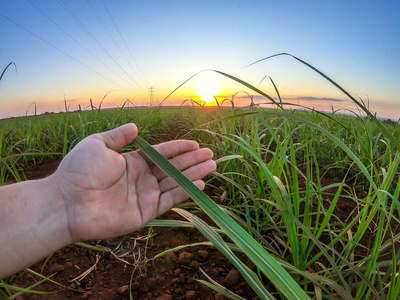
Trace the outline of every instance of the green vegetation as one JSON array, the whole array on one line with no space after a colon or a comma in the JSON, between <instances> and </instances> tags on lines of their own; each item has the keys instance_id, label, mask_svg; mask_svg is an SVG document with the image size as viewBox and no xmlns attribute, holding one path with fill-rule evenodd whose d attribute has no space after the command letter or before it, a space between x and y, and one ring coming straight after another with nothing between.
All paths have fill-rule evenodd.
<instances>
[{"instance_id":1,"label":"green vegetation","mask_svg":"<svg viewBox=\"0 0 400 300\"><path fill-rule=\"evenodd\" d=\"M365 113L366 117L322 113L314 111L299 111L285 110L282 101L278 102L258 89L226 73L217 72L244 85L274 102L278 108L274 110L263 109L252 104L244 108L226 107L207 108L201 107L126 109L108 111L92 107L91 111L68 112L0 121L0 184L25 180L24 169L49 157L63 157L81 140L90 134L110 129L129 122L137 123L140 137L122 151L139 148L162 169L185 189L194 201L173 209L189 222L156 220L149 226L194 226L220 251L230 260L261 299L397 299L400 294L400 246L400 201L400 124L392 122L381 122L360 102L348 95ZM182 137L195 139L213 150L217 159L218 169L208 180L213 196L221 205L217 205L148 145L145 140L153 143ZM255 273L236 257L235 252L244 252L256 266ZM236 294L213 283L203 283L233 299L240 299ZM209 226L196 215L201 210L214 221L218 228ZM347 94L342 88L322 73L300 60L320 74ZM7 291L14 289L4 280L0 285ZM156 256L164 255L172 249Z\"/></svg>"},{"instance_id":2,"label":"green vegetation","mask_svg":"<svg viewBox=\"0 0 400 300\"><path fill-rule=\"evenodd\" d=\"M8 68L12 66L13 64L16 69L16 66L14 62L10 62L5 68L0 75L0 81L1 81L4 75Z\"/></svg>"},{"instance_id":3,"label":"green vegetation","mask_svg":"<svg viewBox=\"0 0 400 300\"><path fill-rule=\"evenodd\" d=\"M128 122L135 122L138 126L141 137L153 143L182 136L194 138L215 152L219 167L209 184L213 186L215 195L225 195L220 199L223 205L217 206L206 197L205 206L196 197L204 197L191 187L187 190L197 202L185 207L189 210L176 209L207 237L221 251L226 253L248 281L259 296L266 299L285 297L304 299L306 294L312 299L396 299L400 293L399 270L399 238L400 153L371 118L356 117L334 114L326 115L315 112L268 110L252 106L245 108L197 108L193 107L104 110L81 111L5 120L0 122L1 183L25 180L24 169L52 156L63 156L84 137L96 132L107 130ZM221 230L217 232L193 214L199 206L214 219ZM257 272L252 272L234 256L235 251L244 252L255 261ZM385 125L396 140L400 138L400 127L397 123ZM277 289L266 291L264 287L271 280ZM228 235L233 243L226 243L218 234ZM161 220L152 226L164 225ZM274 278L271 270L275 270L278 277ZM133 149L131 144L125 151Z\"/></svg>"},{"instance_id":4,"label":"green vegetation","mask_svg":"<svg viewBox=\"0 0 400 300\"><path fill-rule=\"evenodd\" d=\"M94 109L90 111L81 111L58 114L35 115L23 118L0 120L0 155L1 159L0 172L0 184L4 184L7 180L18 181L25 179L23 170L28 166L40 162L49 157L63 157L83 138L91 134L112 129L122 124L133 122L139 127L141 136L150 142L154 143L168 133L164 124L168 122L173 122L171 118L176 118L176 109L166 109L162 110L149 108L149 109L132 110L120 109L111 111ZM179 122L175 122L174 128L179 128ZM169 136L170 140L176 136ZM181 126L186 126L182 122ZM130 150L128 146L125 150Z\"/></svg>"}]
</instances>

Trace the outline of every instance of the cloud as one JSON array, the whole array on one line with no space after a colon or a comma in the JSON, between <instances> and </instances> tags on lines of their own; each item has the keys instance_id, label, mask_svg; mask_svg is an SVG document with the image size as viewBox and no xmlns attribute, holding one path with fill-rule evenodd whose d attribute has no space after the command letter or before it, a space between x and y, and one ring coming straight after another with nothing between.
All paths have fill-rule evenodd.
<instances>
[{"instance_id":1,"label":"cloud","mask_svg":"<svg viewBox=\"0 0 400 300\"><path fill-rule=\"evenodd\" d=\"M291 101L320 101L339 102L343 102L347 101L339 98L322 97L302 96L288 95L290 96L281 96L282 101L288 102ZM266 99L265 97L258 95L254 95L252 96L254 101L265 101ZM236 97L236 98L241 99L250 99L248 95L241 95ZM279 97L273 96L275 97L271 97L276 101L279 101Z\"/></svg>"},{"instance_id":2,"label":"cloud","mask_svg":"<svg viewBox=\"0 0 400 300\"><path fill-rule=\"evenodd\" d=\"M345 100L337 98L324 97L320 97L304 96L296 96L298 97L284 98L282 99L289 100L297 100L314 101L326 101L341 102L345 101Z\"/></svg>"}]
</instances>

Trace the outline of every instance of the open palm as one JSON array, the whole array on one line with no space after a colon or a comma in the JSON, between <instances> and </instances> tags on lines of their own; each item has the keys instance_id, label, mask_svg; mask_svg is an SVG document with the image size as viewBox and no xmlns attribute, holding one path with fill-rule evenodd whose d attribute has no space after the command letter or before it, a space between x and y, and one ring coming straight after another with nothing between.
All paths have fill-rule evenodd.
<instances>
[{"instance_id":1,"label":"open palm","mask_svg":"<svg viewBox=\"0 0 400 300\"><path fill-rule=\"evenodd\" d=\"M132 232L142 227L152 220L188 198L185 192L178 187L176 183L155 166L139 151L120 154L115 152L133 141L137 134L137 127L131 123L113 130L90 136L79 143L64 159L54 175L67 215L69 230L73 241L92 240L118 236ZM201 179L217 167L212 159L213 153L208 149L199 149L199 145L195 141L178 140L164 143L154 146L162 155L169 159L180 170L200 188L204 189L204 183Z\"/></svg>"}]
</instances>

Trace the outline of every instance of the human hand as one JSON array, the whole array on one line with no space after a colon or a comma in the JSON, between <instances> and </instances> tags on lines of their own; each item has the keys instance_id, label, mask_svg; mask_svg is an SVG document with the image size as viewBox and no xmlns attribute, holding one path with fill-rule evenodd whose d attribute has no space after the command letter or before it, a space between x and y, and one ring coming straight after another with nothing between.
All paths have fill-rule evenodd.
<instances>
[{"instance_id":1,"label":"human hand","mask_svg":"<svg viewBox=\"0 0 400 300\"><path fill-rule=\"evenodd\" d=\"M92 240L101 239L123 235L139 229L152 220L188 198L187 194L170 178L148 160L140 150L122 154L115 152L134 140L137 135L137 127L132 124L127 124L110 131L89 136L83 140L64 158L56 172L52 176L58 190L66 212L69 232L73 242L85 240ZM170 160L172 164L184 173L199 189L204 189L205 184L201 179L216 169L212 151L208 149L199 149L198 142L185 140L179 140L163 143L153 147Z\"/></svg>"}]
</instances>

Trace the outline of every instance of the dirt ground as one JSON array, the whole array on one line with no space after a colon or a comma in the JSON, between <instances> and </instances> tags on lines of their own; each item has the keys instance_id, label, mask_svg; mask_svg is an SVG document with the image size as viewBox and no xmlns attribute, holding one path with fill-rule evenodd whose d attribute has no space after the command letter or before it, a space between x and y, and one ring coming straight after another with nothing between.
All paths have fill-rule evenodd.
<instances>
[{"instance_id":1,"label":"dirt ground","mask_svg":"<svg viewBox=\"0 0 400 300\"><path fill-rule=\"evenodd\" d=\"M150 230L145 228L133 234L119 238L89 243L113 250L111 254L73 245L68 246L53 254L48 260L44 260L31 267L32 270L45 276L50 276L55 283L45 282L34 288L39 291L53 292L46 295L38 295L31 293L25 293L16 299L130 299L130 286L132 299L228 299L221 294L215 292L196 280L208 280L202 271L214 280L247 299L251 299L257 297L227 259L211 246L203 246L189 247L154 260L154 256L166 250L182 245L206 241L206 239L193 228L173 228L155 227ZM25 171L26 179L36 179L44 177L54 172L61 159L53 159L34 166ZM28 287L42 279L38 275L21 272L12 277L10 284L21 287ZM169 219L179 219L175 213L169 212L161 218ZM255 267L249 262L249 267ZM242 260L246 262L244 255Z\"/></svg>"},{"instance_id":2,"label":"dirt ground","mask_svg":"<svg viewBox=\"0 0 400 300\"><path fill-rule=\"evenodd\" d=\"M51 279L63 285L63 287L48 282L41 285L35 289L45 291L56 291L55 294L44 295L24 294L19 299L129 299L129 287L132 286L132 299L227 299L195 280L198 279L207 280L201 272L200 268L213 279L248 299L254 298L254 294L231 264L217 251L210 247L190 247L154 260L152 258L163 251L183 244L204 241L205 239L192 229L155 228L152 233L145 251L148 229L142 230L132 235L117 239L102 241L98 244L111 249L119 248L113 254L100 252L73 245L60 250L51 257L43 268L44 261L32 266L33 270L46 276L55 274ZM26 287L41 279L35 275L20 273L13 280L14 285ZM87 277L81 276L89 270Z\"/></svg>"},{"instance_id":3,"label":"dirt ground","mask_svg":"<svg viewBox=\"0 0 400 300\"><path fill-rule=\"evenodd\" d=\"M115 239L105 240L90 243L112 250L112 254L91 250L81 246L71 245L58 251L46 261L42 261L31 267L32 270L45 276L50 276L54 283L48 281L36 286L34 290L52 292L46 295L36 295L32 293L25 293L16 299L112 299L165 299L227 299L222 295L215 292L196 280L208 280L204 274L246 299L258 299L254 293L228 260L211 246L204 246L188 247L154 260L154 256L166 250L182 245L206 241L204 237L193 228L167 228L155 227L150 230L145 228L128 236ZM35 179L44 177L54 172L61 159L52 159L31 167L25 173L28 179ZM20 287L28 287L42 280L38 275L21 272L11 278L10 284ZM356 202L340 201L335 209L335 213L340 219L345 220L356 206ZM340 181L336 172L325 174L322 185ZM365 191L363 186L357 186L355 192L362 196ZM163 218L179 218L174 212L168 212ZM372 235L363 242L367 249L373 240ZM250 267L254 269L254 265L242 256L243 261ZM326 205L330 205L328 199Z\"/></svg>"}]
</instances>

